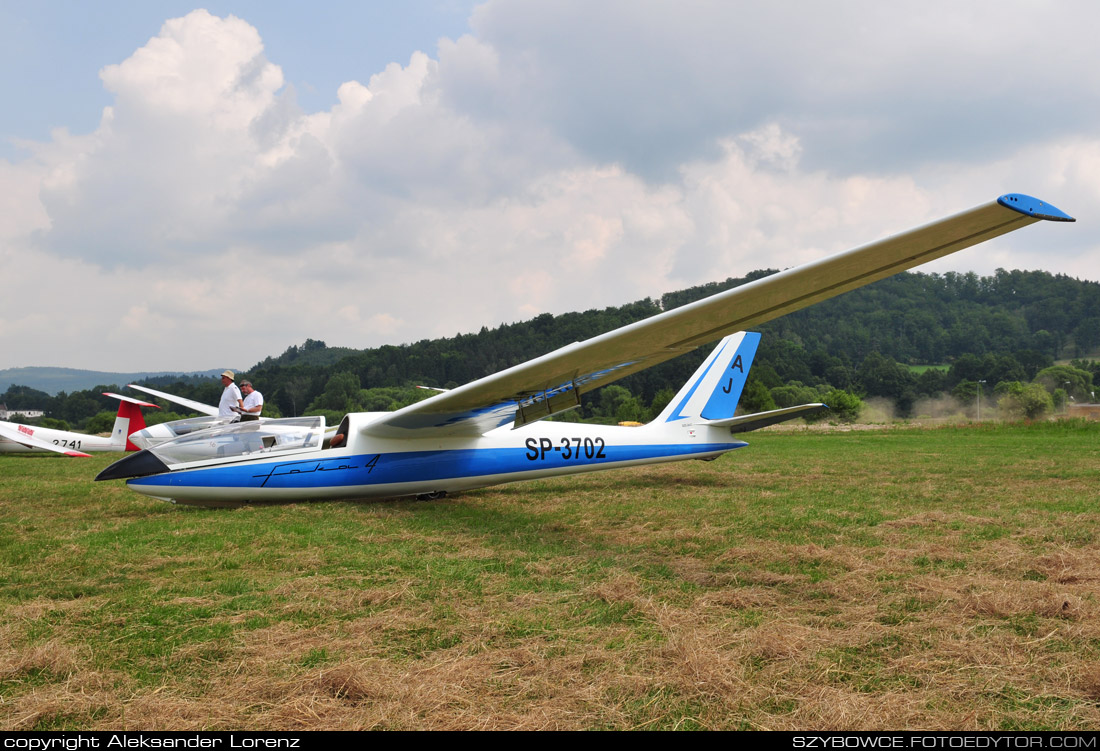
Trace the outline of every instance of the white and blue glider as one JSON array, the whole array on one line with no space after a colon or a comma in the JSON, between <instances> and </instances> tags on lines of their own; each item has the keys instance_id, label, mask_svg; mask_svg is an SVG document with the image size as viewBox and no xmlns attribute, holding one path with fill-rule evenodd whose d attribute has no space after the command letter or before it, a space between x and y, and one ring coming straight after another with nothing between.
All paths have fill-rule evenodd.
<instances>
[{"instance_id":1,"label":"white and blue glider","mask_svg":"<svg viewBox=\"0 0 1100 751\"><path fill-rule=\"evenodd\" d=\"M128 478L129 488L156 498L197 505L225 505L400 496L437 497L450 492L543 477L685 459L711 459L746 444L734 435L825 408L819 404L744 416L734 414L760 336L743 330L1041 220L1075 221L1060 210L1031 197L1011 193L992 202L884 240L779 273L581 342L389 413L353 413L344 417L331 448L323 447L324 419L317 417L239 424L193 433L127 457L104 470L96 480ZM539 420L580 405L580 395L718 339L723 340L659 417L644 427L610 427Z\"/></svg>"}]
</instances>

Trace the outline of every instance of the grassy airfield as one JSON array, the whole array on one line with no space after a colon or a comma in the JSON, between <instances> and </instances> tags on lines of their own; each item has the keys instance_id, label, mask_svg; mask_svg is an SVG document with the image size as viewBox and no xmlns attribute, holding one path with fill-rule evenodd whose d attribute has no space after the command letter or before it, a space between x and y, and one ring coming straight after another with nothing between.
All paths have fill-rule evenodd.
<instances>
[{"instance_id":1,"label":"grassy airfield","mask_svg":"<svg viewBox=\"0 0 1100 751\"><path fill-rule=\"evenodd\" d=\"M711 463L689 462L488 489L434 502L338 503L210 511L162 504L92 477L115 458L0 457L0 729L616 728L621 729L1096 729L1100 715L1100 425L1062 424L828 431L785 429L751 434L751 446Z\"/></svg>"}]
</instances>

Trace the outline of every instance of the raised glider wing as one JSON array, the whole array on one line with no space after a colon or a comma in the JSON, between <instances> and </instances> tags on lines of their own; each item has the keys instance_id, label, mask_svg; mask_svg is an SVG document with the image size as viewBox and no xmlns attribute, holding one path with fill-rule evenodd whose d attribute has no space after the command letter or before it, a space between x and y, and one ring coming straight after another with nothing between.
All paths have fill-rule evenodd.
<instances>
[{"instance_id":1,"label":"raised glider wing","mask_svg":"<svg viewBox=\"0 0 1100 751\"><path fill-rule=\"evenodd\" d=\"M389 413L361 413L345 415L329 450L320 441L323 418L297 418L280 426L244 423L180 438L123 459L104 470L96 480L131 478L127 485L142 494L183 503L217 505L413 495L433 497L448 492L525 479L658 462L712 458L746 444L731 435L798 416L823 404L739 417L733 415L759 336L742 330L1044 219L1071 223L1074 219L1047 203L1019 194L1007 194L990 203L871 244L782 272L589 339ZM722 342L660 416L642 429L535 421L579 405L581 394L720 338Z\"/></svg>"},{"instance_id":2,"label":"raised glider wing","mask_svg":"<svg viewBox=\"0 0 1100 751\"><path fill-rule=\"evenodd\" d=\"M136 451L142 448L128 441L129 435L146 427L140 407L160 408L156 405L114 393L104 392L105 395L119 400L120 404L110 438L62 430L30 426L7 422L0 422L0 453L52 452L74 457L87 457L91 455L85 451Z\"/></svg>"},{"instance_id":3,"label":"raised glider wing","mask_svg":"<svg viewBox=\"0 0 1100 751\"><path fill-rule=\"evenodd\" d=\"M186 407L195 412L212 417L217 417L219 413L218 408L213 406L175 395L134 384L128 384L127 387L133 389L155 396L180 405Z\"/></svg>"},{"instance_id":4,"label":"raised glider wing","mask_svg":"<svg viewBox=\"0 0 1100 751\"><path fill-rule=\"evenodd\" d=\"M218 408L213 406L146 387L128 383L128 387L185 407L204 416L188 418L162 423L144 428L131 436L130 440L139 447L144 449L199 431L227 425L237 419L236 417L224 418L218 416L219 412Z\"/></svg>"}]
</instances>

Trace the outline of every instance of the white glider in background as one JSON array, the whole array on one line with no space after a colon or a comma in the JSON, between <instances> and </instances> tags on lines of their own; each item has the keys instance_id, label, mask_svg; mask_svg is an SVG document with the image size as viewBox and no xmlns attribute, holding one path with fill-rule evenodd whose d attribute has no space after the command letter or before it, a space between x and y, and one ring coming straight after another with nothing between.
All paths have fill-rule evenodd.
<instances>
[{"instance_id":1,"label":"white glider in background","mask_svg":"<svg viewBox=\"0 0 1100 751\"><path fill-rule=\"evenodd\" d=\"M160 408L157 405L114 393L104 392L105 395L119 400L120 404L110 438L62 430L24 425L8 422L0 422L0 453L52 452L74 457L89 457L88 451L137 451L144 447L133 444L128 439L131 434L146 427L140 407Z\"/></svg>"},{"instance_id":2,"label":"white glider in background","mask_svg":"<svg viewBox=\"0 0 1100 751\"><path fill-rule=\"evenodd\" d=\"M315 417L235 424L186 435L122 459L101 472L96 480L127 479L129 488L149 496L183 503L209 506L415 495L426 497L513 481L684 459L710 459L747 444L733 436L825 407L817 404L740 417L733 414L760 336L743 330L1041 220L1075 221L1055 207L1025 195L1007 194L990 203L853 250L772 275L581 342L388 413L355 413L344 416L330 449L323 448L324 418ZM538 421L579 405L582 394L716 340L723 340L658 418L644 427L616 427Z\"/></svg>"}]
</instances>

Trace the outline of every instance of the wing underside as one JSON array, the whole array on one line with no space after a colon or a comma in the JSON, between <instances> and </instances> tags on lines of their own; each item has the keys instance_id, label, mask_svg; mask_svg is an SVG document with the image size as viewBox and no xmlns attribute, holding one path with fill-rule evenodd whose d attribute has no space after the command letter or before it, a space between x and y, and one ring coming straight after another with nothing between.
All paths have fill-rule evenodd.
<instances>
[{"instance_id":1,"label":"wing underside","mask_svg":"<svg viewBox=\"0 0 1100 751\"><path fill-rule=\"evenodd\" d=\"M409 406L370 423L361 430L365 434L385 437L478 435L511 422L516 427L579 405L580 395L684 353L733 332L746 329L1044 219L1074 221L1051 205L1017 194L1011 194L960 214L830 257L787 270L553 352Z\"/></svg>"},{"instance_id":2,"label":"wing underside","mask_svg":"<svg viewBox=\"0 0 1100 751\"><path fill-rule=\"evenodd\" d=\"M188 408L198 413L210 416L218 416L219 413L218 408L195 401L149 388L132 384L128 384L128 388L138 390Z\"/></svg>"}]
</instances>

